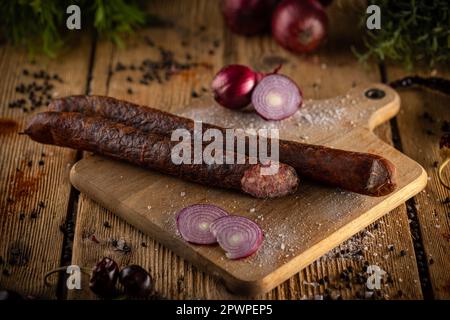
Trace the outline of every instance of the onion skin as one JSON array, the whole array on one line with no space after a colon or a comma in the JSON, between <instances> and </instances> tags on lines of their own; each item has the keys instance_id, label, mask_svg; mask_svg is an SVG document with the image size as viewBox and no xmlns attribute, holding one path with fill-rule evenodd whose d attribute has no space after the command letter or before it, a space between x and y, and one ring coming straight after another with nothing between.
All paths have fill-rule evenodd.
<instances>
[{"instance_id":1,"label":"onion skin","mask_svg":"<svg viewBox=\"0 0 450 320\"><path fill-rule=\"evenodd\" d=\"M277 7L272 16L272 34L276 41L284 48L295 53L309 53L316 50L326 37L328 28L328 19L322 5L317 0L283 0Z\"/></svg>"},{"instance_id":2,"label":"onion skin","mask_svg":"<svg viewBox=\"0 0 450 320\"><path fill-rule=\"evenodd\" d=\"M275 6L280 0L221 0L221 10L226 24L231 31L237 34L248 36L259 34L266 30L270 30L270 24L271 14Z\"/></svg>"},{"instance_id":3,"label":"onion skin","mask_svg":"<svg viewBox=\"0 0 450 320\"><path fill-rule=\"evenodd\" d=\"M331 4L333 0L318 0L322 6L326 7L330 5L331 5Z\"/></svg>"},{"instance_id":4,"label":"onion skin","mask_svg":"<svg viewBox=\"0 0 450 320\"><path fill-rule=\"evenodd\" d=\"M261 75L255 72L247 66L234 64L235 65L230 65L223 68L218 72L212 81L212 89L215 100L221 105L230 109L240 109L245 107L250 104L252 91Z\"/></svg>"}]
</instances>

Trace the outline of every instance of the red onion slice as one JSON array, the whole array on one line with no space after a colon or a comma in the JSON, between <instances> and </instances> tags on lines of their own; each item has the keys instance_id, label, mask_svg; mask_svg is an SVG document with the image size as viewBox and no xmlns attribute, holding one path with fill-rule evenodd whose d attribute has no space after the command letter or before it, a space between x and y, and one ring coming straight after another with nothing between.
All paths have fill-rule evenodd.
<instances>
[{"instance_id":1,"label":"red onion slice","mask_svg":"<svg viewBox=\"0 0 450 320\"><path fill-rule=\"evenodd\" d=\"M216 220L211 224L210 229L213 235L216 237L219 244L226 252L226 256L230 259L240 259L249 256L258 250L263 241L263 233L260 227L252 221L244 217L231 215L227 215Z\"/></svg>"},{"instance_id":2,"label":"red onion slice","mask_svg":"<svg viewBox=\"0 0 450 320\"><path fill-rule=\"evenodd\" d=\"M295 83L289 78L285 76L276 74L272 74L265 77L257 84L252 94L252 102L255 109L258 114L265 119L270 120L282 120L294 114L302 104L303 100L301 91Z\"/></svg>"},{"instance_id":3,"label":"red onion slice","mask_svg":"<svg viewBox=\"0 0 450 320\"><path fill-rule=\"evenodd\" d=\"M210 226L212 222L221 217L227 216L229 214L224 210L214 205L202 204L197 204L186 207L178 213L176 218L178 230L183 238L187 241L196 244L212 244L217 242L215 237L210 230Z\"/></svg>"}]
</instances>

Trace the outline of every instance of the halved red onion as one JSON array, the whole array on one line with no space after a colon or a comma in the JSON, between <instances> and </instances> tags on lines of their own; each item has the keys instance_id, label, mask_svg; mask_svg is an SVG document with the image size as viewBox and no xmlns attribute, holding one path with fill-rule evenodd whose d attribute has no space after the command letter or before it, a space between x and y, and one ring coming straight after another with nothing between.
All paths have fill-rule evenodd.
<instances>
[{"instance_id":1,"label":"halved red onion","mask_svg":"<svg viewBox=\"0 0 450 320\"><path fill-rule=\"evenodd\" d=\"M212 244L217 242L215 237L210 230L211 223L217 219L229 215L226 211L216 206L207 204L197 204L186 207L178 213L176 218L178 230L183 238L184 239L189 242L197 244Z\"/></svg>"},{"instance_id":2,"label":"halved red onion","mask_svg":"<svg viewBox=\"0 0 450 320\"><path fill-rule=\"evenodd\" d=\"M226 256L230 259L240 259L249 256L258 250L263 241L263 233L260 227L255 223L249 219L241 216L227 215L216 220L211 224L210 229L213 235L216 237L219 244L226 252Z\"/></svg>"},{"instance_id":3,"label":"halved red onion","mask_svg":"<svg viewBox=\"0 0 450 320\"><path fill-rule=\"evenodd\" d=\"M215 76L212 81L211 86L214 98L220 105L230 109L239 109L248 106L251 102L252 92L258 82L264 77L268 75L275 74L279 71L282 66L281 64L271 72L267 73L257 72L246 66L242 65L232 64L221 69Z\"/></svg>"},{"instance_id":4,"label":"halved red onion","mask_svg":"<svg viewBox=\"0 0 450 320\"><path fill-rule=\"evenodd\" d=\"M283 75L273 74L265 77L257 84L252 94L252 103L257 113L266 120L282 120L294 114L300 107L303 101L302 93L296 84L289 78Z\"/></svg>"}]
</instances>

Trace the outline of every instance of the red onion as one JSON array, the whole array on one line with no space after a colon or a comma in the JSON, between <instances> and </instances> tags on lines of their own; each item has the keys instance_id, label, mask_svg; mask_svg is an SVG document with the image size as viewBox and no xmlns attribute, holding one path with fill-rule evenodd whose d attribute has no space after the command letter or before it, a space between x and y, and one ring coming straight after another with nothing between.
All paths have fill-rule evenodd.
<instances>
[{"instance_id":1,"label":"red onion","mask_svg":"<svg viewBox=\"0 0 450 320\"><path fill-rule=\"evenodd\" d=\"M317 0L283 0L277 7L272 16L272 33L276 41L283 47L288 50L298 53L306 53L314 51L326 37L328 25L328 19L322 5Z\"/></svg>"},{"instance_id":2,"label":"red onion","mask_svg":"<svg viewBox=\"0 0 450 320\"><path fill-rule=\"evenodd\" d=\"M244 217L229 215L220 218L216 220L211 224L210 229L214 236L216 236L218 244L226 251L226 256L230 259L237 259L246 257L257 251L263 241L263 233L260 227L252 221Z\"/></svg>"},{"instance_id":3,"label":"red onion","mask_svg":"<svg viewBox=\"0 0 450 320\"><path fill-rule=\"evenodd\" d=\"M178 213L176 218L178 230L183 238L184 239L189 242L197 244L211 244L216 243L216 238L210 231L210 224L218 218L229 215L227 212L217 206L205 204L197 204L186 207Z\"/></svg>"},{"instance_id":4,"label":"red onion","mask_svg":"<svg viewBox=\"0 0 450 320\"><path fill-rule=\"evenodd\" d=\"M332 0L317 0L319 1L321 5L325 7L330 5L332 2Z\"/></svg>"},{"instance_id":5,"label":"red onion","mask_svg":"<svg viewBox=\"0 0 450 320\"><path fill-rule=\"evenodd\" d=\"M270 22L271 14L275 6L279 0L222 0L221 7L225 22L231 31L235 33L248 36L258 34L266 29L270 30Z\"/></svg>"},{"instance_id":6,"label":"red onion","mask_svg":"<svg viewBox=\"0 0 450 320\"><path fill-rule=\"evenodd\" d=\"M248 106L251 102L251 95L254 88L259 81L264 77L271 74L275 74L281 69L281 64L270 73L262 73L253 71L251 68L243 65L233 64L234 65L229 65L223 68L217 73L212 82L212 90L216 101L223 106L230 109L239 109Z\"/></svg>"},{"instance_id":7,"label":"red onion","mask_svg":"<svg viewBox=\"0 0 450 320\"><path fill-rule=\"evenodd\" d=\"M234 64L236 65L230 65L223 68L217 73L212 82L212 88L215 100L224 107L232 109L240 109L251 103L251 93L258 80L261 78L260 74L255 72L247 66Z\"/></svg>"},{"instance_id":8,"label":"red onion","mask_svg":"<svg viewBox=\"0 0 450 320\"><path fill-rule=\"evenodd\" d=\"M290 116L296 112L302 104L303 100L301 91L295 83L288 77L281 75L274 74L264 77L255 88L252 94L252 103L257 113L266 120L281 120Z\"/></svg>"}]
</instances>

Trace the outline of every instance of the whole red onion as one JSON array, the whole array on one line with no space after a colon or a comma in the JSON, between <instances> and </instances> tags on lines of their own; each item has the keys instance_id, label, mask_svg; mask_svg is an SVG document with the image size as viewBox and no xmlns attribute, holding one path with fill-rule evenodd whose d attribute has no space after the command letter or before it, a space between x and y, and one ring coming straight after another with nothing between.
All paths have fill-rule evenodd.
<instances>
[{"instance_id":1,"label":"whole red onion","mask_svg":"<svg viewBox=\"0 0 450 320\"><path fill-rule=\"evenodd\" d=\"M283 0L277 7L272 16L272 33L276 41L283 47L288 50L298 53L306 53L314 51L320 45L327 35L328 23L328 19L322 5L317 0Z\"/></svg>"},{"instance_id":2,"label":"whole red onion","mask_svg":"<svg viewBox=\"0 0 450 320\"><path fill-rule=\"evenodd\" d=\"M318 0L324 7L329 6L332 2L332 0Z\"/></svg>"},{"instance_id":3,"label":"whole red onion","mask_svg":"<svg viewBox=\"0 0 450 320\"><path fill-rule=\"evenodd\" d=\"M258 73L255 72L247 66L234 64L235 65L230 65L223 68L217 73L212 82L212 88L215 100L221 105L227 108L234 109L242 108L250 104L252 91L258 81L262 76Z\"/></svg>"},{"instance_id":4,"label":"whole red onion","mask_svg":"<svg viewBox=\"0 0 450 320\"><path fill-rule=\"evenodd\" d=\"M258 34L266 29L270 30L270 23L271 15L275 6L280 0L222 0L221 5L221 9L226 23L230 30L235 33L248 36Z\"/></svg>"}]
</instances>

